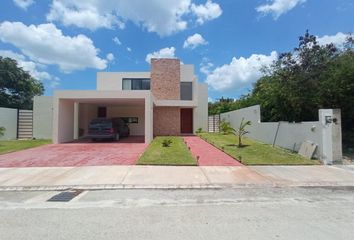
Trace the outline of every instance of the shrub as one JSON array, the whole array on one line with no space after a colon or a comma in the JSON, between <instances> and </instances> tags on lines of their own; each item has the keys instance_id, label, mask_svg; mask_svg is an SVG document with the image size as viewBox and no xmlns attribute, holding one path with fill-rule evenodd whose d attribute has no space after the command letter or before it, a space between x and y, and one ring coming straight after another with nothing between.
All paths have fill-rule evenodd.
<instances>
[{"instance_id":1,"label":"shrub","mask_svg":"<svg viewBox=\"0 0 354 240\"><path fill-rule=\"evenodd\" d=\"M223 119L220 123L220 129L221 133L225 135L228 134L232 133L233 132L233 128L231 126L230 122L228 122L224 120Z\"/></svg>"},{"instance_id":2,"label":"shrub","mask_svg":"<svg viewBox=\"0 0 354 240\"><path fill-rule=\"evenodd\" d=\"M172 145L172 140L170 139L164 139L162 143L162 146L165 147L170 147L171 143Z\"/></svg>"},{"instance_id":3,"label":"shrub","mask_svg":"<svg viewBox=\"0 0 354 240\"><path fill-rule=\"evenodd\" d=\"M3 136L6 129L4 127L0 127L0 136Z\"/></svg>"},{"instance_id":4,"label":"shrub","mask_svg":"<svg viewBox=\"0 0 354 240\"><path fill-rule=\"evenodd\" d=\"M198 134L203 132L203 129L202 128L198 128L196 132Z\"/></svg>"}]
</instances>

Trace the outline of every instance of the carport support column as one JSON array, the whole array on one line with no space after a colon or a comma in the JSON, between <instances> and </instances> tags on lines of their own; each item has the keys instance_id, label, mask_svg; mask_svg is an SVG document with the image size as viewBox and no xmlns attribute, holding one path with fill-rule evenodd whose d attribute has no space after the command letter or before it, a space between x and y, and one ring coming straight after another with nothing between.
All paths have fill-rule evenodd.
<instances>
[{"instance_id":1,"label":"carport support column","mask_svg":"<svg viewBox=\"0 0 354 240\"><path fill-rule=\"evenodd\" d=\"M53 124L52 133L53 137L52 141L54 144L58 144L59 142L59 99L56 97L54 97L53 100Z\"/></svg>"},{"instance_id":2,"label":"carport support column","mask_svg":"<svg viewBox=\"0 0 354 240\"><path fill-rule=\"evenodd\" d=\"M75 140L79 138L79 104L80 103L76 102L74 104L74 122L73 137Z\"/></svg>"},{"instance_id":3,"label":"carport support column","mask_svg":"<svg viewBox=\"0 0 354 240\"><path fill-rule=\"evenodd\" d=\"M150 95L146 97L145 98L145 143L149 144L152 141L153 137L153 105L152 100Z\"/></svg>"}]
</instances>

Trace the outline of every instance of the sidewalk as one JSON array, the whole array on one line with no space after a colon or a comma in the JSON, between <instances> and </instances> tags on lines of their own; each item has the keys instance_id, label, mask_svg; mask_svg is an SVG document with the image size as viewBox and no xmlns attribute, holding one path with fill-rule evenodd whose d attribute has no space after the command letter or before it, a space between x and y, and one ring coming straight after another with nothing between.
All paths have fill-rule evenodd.
<instances>
[{"instance_id":1,"label":"sidewalk","mask_svg":"<svg viewBox=\"0 0 354 240\"><path fill-rule=\"evenodd\" d=\"M244 187L280 187L303 186L354 186L354 168L342 166L258 166L251 167L241 166L209 166L191 167L183 166L179 167L175 166L88 166L86 167L68 167L0 168L0 190L4 191L21 190L60 190L70 188L95 189L150 188L205 188Z\"/></svg>"}]
</instances>

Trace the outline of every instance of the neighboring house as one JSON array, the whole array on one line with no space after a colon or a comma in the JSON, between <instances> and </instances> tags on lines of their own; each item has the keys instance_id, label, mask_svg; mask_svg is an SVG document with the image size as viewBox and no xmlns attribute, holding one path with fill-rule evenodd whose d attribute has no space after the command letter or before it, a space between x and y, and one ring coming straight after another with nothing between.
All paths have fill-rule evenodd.
<instances>
[{"instance_id":1,"label":"neighboring house","mask_svg":"<svg viewBox=\"0 0 354 240\"><path fill-rule=\"evenodd\" d=\"M125 118L129 123L131 135L144 136L146 144L150 142L154 136L163 135L172 135L191 134L199 128L207 131L208 109L208 100L207 85L203 83L198 83L197 78L194 74L194 66L183 64L177 59L151 59L151 72L98 72L97 77L97 90L71 90L55 91L53 97L34 97L34 126L33 133L36 138L52 138L54 143L69 142L86 134L88 125L91 120L98 117L118 117Z\"/></svg>"}]
</instances>

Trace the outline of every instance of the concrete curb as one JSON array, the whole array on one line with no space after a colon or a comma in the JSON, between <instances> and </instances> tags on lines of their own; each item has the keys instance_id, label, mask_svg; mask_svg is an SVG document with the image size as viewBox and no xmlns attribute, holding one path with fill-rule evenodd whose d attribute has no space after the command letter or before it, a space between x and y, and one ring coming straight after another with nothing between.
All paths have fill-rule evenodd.
<instances>
[{"instance_id":1,"label":"concrete curb","mask_svg":"<svg viewBox=\"0 0 354 240\"><path fill-rule=\"evenodd\" d=\"M87 185L69 185L47 186L0 186L0 192L19 191L64 191L70 189L97 190L118 190L127 189L125 190L134 189L159 189L163 190L182 189L215 189L256 188L278 188L301 187L354 187L354 182L340 182L336 183L332 182L324 182L320 183L316 182L309 182L305 183L291 183L283 184L285 183L257 184L202 184L180 185L139 185L117 184L109 184Z\"/></svg>"}]
</instances>

